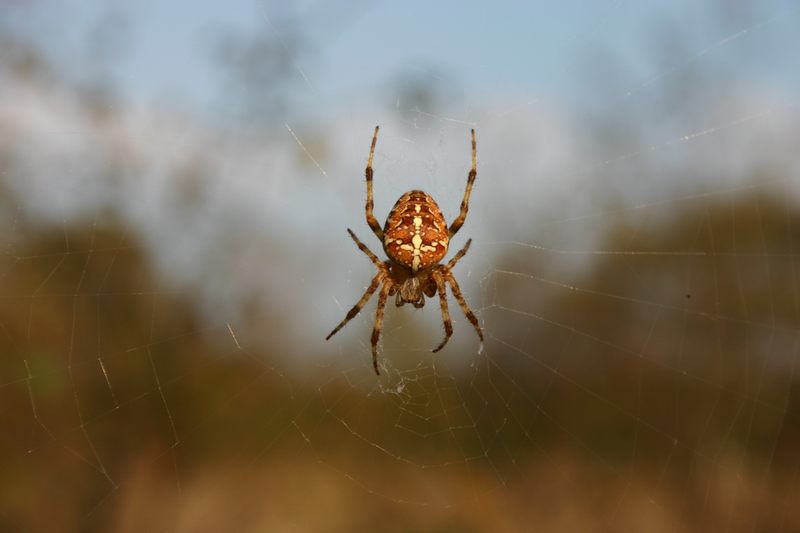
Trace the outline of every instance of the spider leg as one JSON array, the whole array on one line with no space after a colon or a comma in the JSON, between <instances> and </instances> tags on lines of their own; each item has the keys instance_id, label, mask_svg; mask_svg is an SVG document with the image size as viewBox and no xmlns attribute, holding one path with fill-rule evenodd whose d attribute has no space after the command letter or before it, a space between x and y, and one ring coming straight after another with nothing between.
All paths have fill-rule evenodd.
<instances>
[{"instance_id":1,"label":"spider leg","mask_svg":"<svg viewBox=\"0 0 800 533\"><path fill-rule=\"evenodd\" d=\"M383 319L386 302L390 291L391 286L390 282L383 285L379 297L377 307L375 321L371 338L371 342L373 361L373 365L376 375L380 375L377 359L377 346L382 328Z\"/></svg>"},{"instance_id":2,"label":"spider leg","mask_svg":"<svg viewBox=\"0 0 800 533\"><path fill-rule=\"evenodd\" d=\"M346 316L331 332L325 339L328 340L353 318L357 315L386 276L386 272L381 269L373 278L370 284L360 299L348 312Z\"/></svg>"},{"instance_id":3,"label":"spider leg","mask_svg":"<svg viewBox=\"0 0 800 533\"><path fill-rule=\"evenodd\" d=\"M467 241L463 248L450 260L446 266L448 273L456 264L467 252L471 244L471 238L467 240Z\"/></svg>"},{"instance_id":4,"label":"spider leg","mask_svg":"<svg viewBox=\"0 0 800 533\"><path fill-rule=\"evenodd\" d=\"M372 167L375 149L377 141L379 126L375 126L374 135L372 141L367 165L365 170L365 174L367 190L367 197L365 209L367 222L371 229L381 242L384 240L384 235L379 223L373 214L373 208L374 204L373 199L373 169Z\"/></svg>"},{"instance_id":5,"label":"spider leg","mask_svg":"<svg viewBox=\"0 0 800 533\"><path fill-rule=\"evenodd\" d=\"M449 270L450 269L445 268L445 278L449 283L454 296L465 315L475 329L481 341L484 340L483 334L476 317L467 304L455 278Z\"/></svg>"},{"instance_id":6,"label":"spider leg","mask_svg":"<svg viewBox=\"0 0 800 533\"><path fill-rule=\"evenodd\" d=\"M381 270L385 270L386 268L385 264L363 243L361 242L351 229L347 228L348 232L360 250L369 257L372 262Z\"/></svg>"},{"instance_id":7,"label":"spider leg","mask_svg":"<svg viewBox=\"0 0 800 533\"><path fill-rule=\"evenodd\" d=\"M464 223L468 211L469 201L475 179L476 179L477 170L476 147L475 130L471 129L472 159L471 169L468 175L466 189L461 203L459 216L452 223L449 228L449 237L452 238Z\"/></svg>"},{"instance_id":8,"label":"spider leg","mask_svg":"<svg viewBox=\"0 0 800 533\"><path fill-rule=\"evenodd\" d=\"M445 280L440 272L436 271L431 274L436 284L440 299L440 304L444 327L445 329L445 337L437 347L433 351L434 353L440 351L447 343L453 332L452 321L448 309Z\"/></svg>"}]
</instances>

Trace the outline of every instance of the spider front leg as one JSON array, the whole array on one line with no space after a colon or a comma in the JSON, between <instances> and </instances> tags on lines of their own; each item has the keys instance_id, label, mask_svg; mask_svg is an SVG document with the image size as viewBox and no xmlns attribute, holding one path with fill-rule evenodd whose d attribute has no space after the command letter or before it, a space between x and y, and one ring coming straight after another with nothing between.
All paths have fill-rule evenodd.
<instances>
[{"instance_id":1,"label":"spider front leg","mask_svg":"<svg viewBox=\"0 0 800 533\"><path fill-rule=\"evenodd\" d=\"M472 158L471 165L471 169L469 173L465 192L461 203L459 216L451 223L448 232L451 239L465 222L469 206L469 201L477 172L476 144L475 131L473 128L471 132Z\"/></svg>"},{"instance_id":2,"label":"spider front leg","mask_svg":"<svg viewBox=\"0 0 800 533\"><path fill-rule=\"evenodd\" d=\"M374 202L373 199L373 170L372 166L379 129L378 125L375 128L370 150L367 166L365 170L365 174L367 190L367 198L365 207L366 215L366 219L369 226L381 242L384 240L384 233L379 223L373 213Z\"/></svg>"}]
</instances>

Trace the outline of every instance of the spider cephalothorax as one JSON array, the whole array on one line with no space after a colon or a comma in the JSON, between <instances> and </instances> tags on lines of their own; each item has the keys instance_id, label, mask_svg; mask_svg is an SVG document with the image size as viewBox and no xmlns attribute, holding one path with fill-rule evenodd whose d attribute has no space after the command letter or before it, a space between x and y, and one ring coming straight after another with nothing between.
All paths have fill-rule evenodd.
<instances>
[{"instance_id":1,"label":"spider cephalothorax","mask_svg":"<svg viewBox=\"0 0 800 533\"><path fill-rule=\"evenodd\" d=\"M420 190L412 190L401 196L392 208L382 230L373 214L372 164L379 129L376 125L365 174L367 186L366 217L369 226L382 243L389 260L383 262L363 244L348 227L348 232L361 251L365 253L379 270L358 302L350 309L345 318L325 339L330 338L358 313L377 289L381 287L371 341L374 370L379 375L377 360L377 345L380 335L386 301L389 296L396 296L395 302L398 307L408 302L417 308L424 307L424 296L433 297L438 291L446 336L434 352L443 348L452 334L452 326L446 296L446 287L448 283L460 307L483 341L483 335L477 319L467 305L451 270L466 253L471 243L469 238L464 247L445 265L439 264L447 252L450 240L463 225L468 209L470 195L476 176L476 148L475 133L472 129L472 163L459 215L448 228L440 208L431 196Z\"/></svg>"}]
</instances>

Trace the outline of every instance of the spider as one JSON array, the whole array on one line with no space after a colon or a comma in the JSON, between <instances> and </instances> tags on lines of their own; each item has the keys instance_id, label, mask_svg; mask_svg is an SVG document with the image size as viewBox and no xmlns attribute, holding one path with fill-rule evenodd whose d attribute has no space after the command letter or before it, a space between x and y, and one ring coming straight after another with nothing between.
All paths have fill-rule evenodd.
<instances>
[{"instance_id":1,"label":"spider","mask_svg":"<svg viewBox=\"0 0 800 533\"><path fill-rule=\"evenodd\" d=\"M391 210L382 229L373 213L373 160L379 129L376 125L365 171L367 193L365 210L367 224L382 243L388 260L382 261L347 227L348 233L358 247L379 270L360 299L326 338L328 340L357 315L380 285L376 314L371 339L373 366L376 374L380 375L377 357L377 346L383 323L384 310L388 297L396 296L395 303L398 308L408 302L416 308L423 308L426 296L432 298L438 292L445 333L445 337L432 352L437 352L445 346L453 331L446 295L446 283L450 284L453 295L467 318L474 327L482 342L483 334L476 317L467 304L451 270L467 252L471 244L470 238L445 266L440 264L448 249L449 242L464 224L468 210L470 196L476 176L476 148L475 131L471 129L472 163L458 217L448 226L435 200L428 194L420 190L411 190L400 197Z\"/></svg>"}]
</instances>

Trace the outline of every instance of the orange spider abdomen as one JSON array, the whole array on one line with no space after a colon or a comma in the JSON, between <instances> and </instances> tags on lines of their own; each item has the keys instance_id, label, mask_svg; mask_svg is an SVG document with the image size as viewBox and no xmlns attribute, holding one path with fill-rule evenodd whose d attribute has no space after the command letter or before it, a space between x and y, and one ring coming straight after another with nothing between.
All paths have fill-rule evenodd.
<instances>
[{"instance_id":1,"label":"orange spider abdomen","mask_svg":"<svg viewBox=\"0 0 800 533\"><path fill-rule=\"evenodd\" d=\"M430 267L440 262L447 253L449 238L448 228L441 211L433 198L425 192L418 190L412 190L402 195L391 210L384 226L384 250L393 261L409 268L414 272Z\"/></svg>"}]
</instances>

